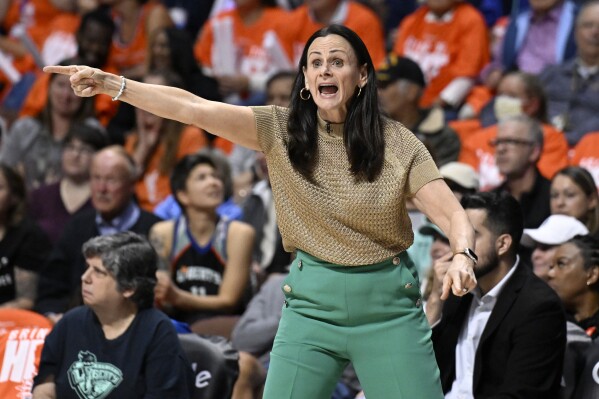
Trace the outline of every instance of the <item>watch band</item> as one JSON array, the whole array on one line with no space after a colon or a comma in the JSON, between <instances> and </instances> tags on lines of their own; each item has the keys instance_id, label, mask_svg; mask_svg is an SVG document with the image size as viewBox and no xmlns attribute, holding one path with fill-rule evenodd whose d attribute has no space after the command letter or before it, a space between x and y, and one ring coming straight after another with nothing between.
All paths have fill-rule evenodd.
<instances>
[{"instance_id":1,"label":"watch band","mask_svg":"<svg viewBox=\"0 0 599 399\"><path fill-rule=\"evenodd\" d=\"M454 256L459 254L464 255L473 261L474 265L476 265L478 261L478 257L474 252L474 251L469 248L464 248L466 249L460 250L454 253Z\"/></svg>"}]
</instances>

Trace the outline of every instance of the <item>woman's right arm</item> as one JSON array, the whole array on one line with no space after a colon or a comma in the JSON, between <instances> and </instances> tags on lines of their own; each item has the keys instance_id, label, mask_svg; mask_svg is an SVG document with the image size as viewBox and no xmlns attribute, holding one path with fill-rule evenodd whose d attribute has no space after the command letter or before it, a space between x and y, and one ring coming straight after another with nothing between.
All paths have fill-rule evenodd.
<instances>
[{"instance_id":1,"label":"woman's right arm","mask_svg":"<svg viewBox=\"0 0 599 399\"><path fill-rule=\"evenodd\" d=\"M250 108L223 103L210 101L178 88L144 83L126 79L126 87L119 99L120 100L164 118L173 119L185 124L196 125L204 130L251 149L260 150L253 112ZM49 66L44 68L45 72L69 75L74 92L80 97L88 97L100 94L105 94L113 97L118 94L122 83L121 77L97 69L84 66Z\"/></svg>"}]
</instances>

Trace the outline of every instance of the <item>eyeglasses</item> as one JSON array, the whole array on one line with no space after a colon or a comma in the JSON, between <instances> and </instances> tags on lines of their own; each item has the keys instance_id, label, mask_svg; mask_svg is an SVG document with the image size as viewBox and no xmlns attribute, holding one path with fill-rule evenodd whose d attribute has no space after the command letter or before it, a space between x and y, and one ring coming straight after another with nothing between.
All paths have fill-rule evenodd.
<instances>
[{"instance_id":1,"label":"eyeglasses","mask_svg":"<svg viewBox=\"0 0 599 399\"><path fill-rule=\"evenodd\" d=\"M493 139L489 141L489 145L492 147L496 147L503 144L505 145L514 147L520 145L534 145L534 142L532 141L522 139L508 138L503 138L501 139Z\"/></svg>"},{"instance_id":2,"label":"eyeglasses","mask_svg":"<svg viewBox=\"0 0 599 399\"><path fill-rule=\"evenodd\" d=\"M84 145L78 145L71 143L64 145L64 151L68 151L73 153L77 153L83 155L91 155L94 153L94 149L90 146Z\"/></svg>"}]
</instances>

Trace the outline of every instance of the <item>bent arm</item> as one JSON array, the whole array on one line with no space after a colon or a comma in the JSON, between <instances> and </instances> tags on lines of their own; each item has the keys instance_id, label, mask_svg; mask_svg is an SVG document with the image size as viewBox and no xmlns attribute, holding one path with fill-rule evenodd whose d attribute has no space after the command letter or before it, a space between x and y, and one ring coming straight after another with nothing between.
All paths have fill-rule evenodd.
<instances>
[{"instance_id":1,"label":"bent arm","mask_svg":"<svg viewBox=\"0 0 599 399\"><path fill-rule=\"evenodd\" d=\"M246 147L257 150L261 150L258 141L254 116L251 108L206 100L182 89L160 85L154 85L126 79L126 86L119 100L123 101L161 117L176 120L182 123L198 126L204 130ZM84 66L51 66L43 68L45 72L69 75L73 89L78 96L87 97L99 94L105 94L113 97L118 94L123 80L119 76L96 69Z\"/></svg>"},{"instance_id":2,"label":"bent arm","mask_svg":"<svg viewBox=\"0 0 599 399\"><path fill-rule=\"evenodd\" d=\"M426 184L418 190L414 198L414 205L445 233L449 240L452 252L455 253L466 248L474 249L475 241L474 231L466 213L445 182L439 178ZM465 256L453 256L444 278L442 292L440 299L445 300L449 295L450 290L457 296L464 295L476 286L476 279L474 275L472 260Z\"/></svg>"},{"instance_id":3,"label":"bent arm","mask_svg":"<svg viewBox=\"0 0 599 399\"><path fill-rule=\"evenodd\" d=\"M414 203L418 209L422 212L435 224L443 231L448 238L453 252L466 248L474 248L474 232L466 214L464 210L445 182L441 178L430 182L423 186L416 194L414 198Z\"/></svg>"}]
</instances>

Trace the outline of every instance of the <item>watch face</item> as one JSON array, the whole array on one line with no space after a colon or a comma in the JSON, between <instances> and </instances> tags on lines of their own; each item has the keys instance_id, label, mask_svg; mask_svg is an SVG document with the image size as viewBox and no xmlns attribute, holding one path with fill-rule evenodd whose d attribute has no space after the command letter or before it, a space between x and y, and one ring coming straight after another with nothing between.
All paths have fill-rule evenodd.
<instances>
[{"instance_id":1,"label":"watch face","mask_svg":"<svg viewBox=\"0 0 599 399\"><path fill-rule=\"evenodd\" d=\"M477 261L478 259L477 255L470 249L468 248L467 247L464 251L465 254L473 259Z\"/></svg>"}]
</instances>

